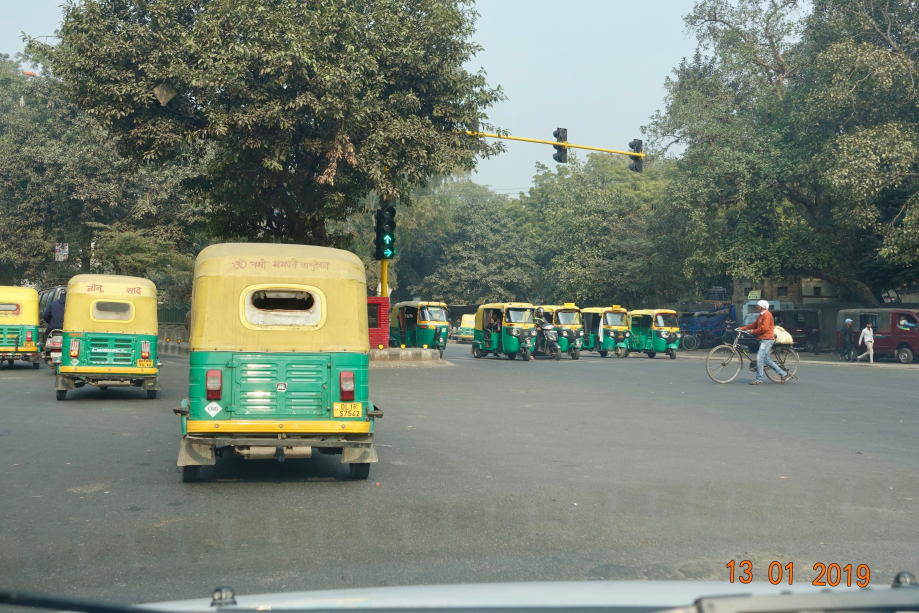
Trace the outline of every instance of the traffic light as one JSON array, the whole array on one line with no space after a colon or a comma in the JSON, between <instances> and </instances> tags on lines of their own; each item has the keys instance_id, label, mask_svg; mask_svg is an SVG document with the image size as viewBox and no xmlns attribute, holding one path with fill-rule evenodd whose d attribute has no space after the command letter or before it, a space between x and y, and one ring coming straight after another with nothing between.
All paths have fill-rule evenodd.
<instances>
[{"instance_id":1,"label":"traffic light","mask_svg":"<svg viewBox=\"0 0 919 613\"><path fill-rule=\"evenodd\" d=\"M375 242L375 251L374 256L376 260L392 259L397 253L395 245L396 236L394 232L396 227L395 217L396 213L395 207L389 205L388 201L383 201L381 209L375 211L375 231L376 235Z\"/></svg>"},{"instance_id":2,"label":"traffic light","mask_svg":"<svg viewBox=\"0 0 919 613\"><path fill-rule=\"evenodd\" d=\"M640 173L642 172L643 158L644 157L631 155L629 156L633 161L628 166L630 170ZM643 141L639 139L634 139L628 144L630 151L637 153L641 153L643 148Z\"/></svg>"},{"instance_id":3,"label":"traffic light","mask_svg":"<svg viewBox=\"0 0 919 613\"><path fill-rule=\"evenodd\" d=\"M567 147L557 145L553 145L557 152L553 155L553 159L559 163L567 163ZM567 129L563 128L558 128L552 133L558 142L563 143L567 143Z\"/></svg>"}]
</instances>

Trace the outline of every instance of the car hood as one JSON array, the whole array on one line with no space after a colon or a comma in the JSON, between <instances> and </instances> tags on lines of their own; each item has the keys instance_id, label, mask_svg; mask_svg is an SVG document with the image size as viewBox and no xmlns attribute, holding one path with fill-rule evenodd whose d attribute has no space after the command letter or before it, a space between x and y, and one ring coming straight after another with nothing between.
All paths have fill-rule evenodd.
<instances>
[{"instance_id":1,"label":"car hood","mask_svg":"<svg viewBox=\"0 0 919 613\"><path fill-rule=\"evenodd\" d=\"M241 608L267 610L339 609L450 608L527 607L653 607L668 608L686 606L703 597L734 595L775 595L792 592L798 594L815 593L828 590L808 585L793 586L754 582L747 584L722 582L668 581L587 581L583 582L555 582L499 583L366 588L296 592L236 596L236 605L220 607L225 610ZM174 611L215 611L209 598L144 604L144 607ZM832 591L856 591L860 588L836 588Z\"/></svg>"}]
</instances>

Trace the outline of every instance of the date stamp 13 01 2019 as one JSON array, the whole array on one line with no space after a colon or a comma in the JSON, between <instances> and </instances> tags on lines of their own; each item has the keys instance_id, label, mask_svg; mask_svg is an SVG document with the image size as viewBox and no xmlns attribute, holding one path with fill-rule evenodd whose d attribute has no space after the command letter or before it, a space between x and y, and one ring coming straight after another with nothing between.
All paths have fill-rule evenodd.
<instances>
[{"instance_id":1,"label":"date stamp 13 01 2019","mask_svg":"<svg viewBox=\"0 0 919 613\"><path fill-rule=\"evenodd\" d=\"M864 564L854 566L850 564L842 565L835 563L826 564L817 562L812 568L818 574L810 583L815 586L838 586L843 585L850 587L854 584L859 587L863 588L868 586L870 579L870 568ZM729 572L729 580L732 584L736 581L746 584L753 580L753 563L747 559L739 562L732 560L725 565ZM774 586L787 581L788 586L794 583L794 565L790 561L784 565L777 561L773 561L768 568L768 579Z\"/></svg>"}]
</instances>

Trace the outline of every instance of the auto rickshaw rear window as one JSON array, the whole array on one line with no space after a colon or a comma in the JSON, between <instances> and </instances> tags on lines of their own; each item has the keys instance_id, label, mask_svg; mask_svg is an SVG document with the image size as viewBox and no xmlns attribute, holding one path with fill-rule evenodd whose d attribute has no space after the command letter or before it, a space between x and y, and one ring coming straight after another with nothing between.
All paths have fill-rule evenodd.
<instances>
[{"instance_id":1,"label":"auto rickshaw rear window","mask_svg":"<svg viewBox=\"0 0 919 613\"><path fill-rule=\"evenodd\" d=\"M0 312L9 313L16 315L20 314L20 305L11 303L0 303Z\"/></svg>"},{"instance_id":2,"label":"auto rickshaw rear window","mask_svg":"<svg viewBox=\"0 0 919 613\"><path fill-rule=\"evenodd\" d=\"M129 302L113 301L94 301L92 304L92 318L96 320L115 321L129 321L133 319L133 304Z\"/></svg>"},{"instance_id":3,"label":"auto rickshaw rear window","mask_svg":"<svg viewBox=\"0 0 919 613\"><path fill-rule=\"evenodd\" d=\"M606 325L619 326L624 325L625 313L614 313L610 312L605 314L605 318L604 323Z\"/></svg>"},{"instance_id":4,"label":"auto rickshaw rear window","mask_svg":"<svg viewBox=\"0 0 919 613\"><path fill-rule=\"evenodd\" d=\"M319 324L321 316L321 301L311 292L280 288L274 289L251 291L247 294L245 304L245 317L249 324L261 326L313 326Z\"/></svg>"},{"instance_id":5,"label":"auto rickshaw rear window","mask_svg":"<svg viewBox=\"0 0 919 613\"><path fill-rule=\"evenodd\" d=\"M533 323L532 316L532 310L528 309L508 309L506 313L506 323Z\"/></svg>"}]
</instances>

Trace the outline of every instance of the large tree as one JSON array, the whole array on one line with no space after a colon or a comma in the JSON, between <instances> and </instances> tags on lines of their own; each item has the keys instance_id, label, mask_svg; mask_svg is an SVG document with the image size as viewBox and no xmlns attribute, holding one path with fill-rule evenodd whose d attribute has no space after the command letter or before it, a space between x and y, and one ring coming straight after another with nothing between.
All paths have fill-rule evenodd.
<instances>
[{"instance_id":1,"label":"large tree","mask_svg":"<svg viewBox=\"0 0 919 613\"><path fill-rule=\"evenodd\" d=\"M72 102L119 137L121 152L140 161L166 160L190 151L206 163L199 185L209 205L213 231L222 236L321 244L342 244L344 238L327 232L326 221L344 221L362 207L363 198L372 191L392 197L409 197L413 186L424 185L431 176L472 169L477 156L495 153L501 148L464 132L486 128L484 110L503 97L500 90L487 87L484 73L469 73L464 67L479 49L470 39L476 14L464 0L84 0L67 3L59 46L47 50Z\"/></svg>"},{"instance_id":2,"label":"large tree","mask_svg":"<svg viewBox=\"0 0 919 613\"><path fill-rule=\"evenodd\" d=\"M909 251L908 241L901 246L895 239L911 221L908 179L915 173L916 103L909 98L912 69L903 63L915 45L897 51L884 39L892 32L912 32L913 12L907 4L877 0L823 0L815 3L813 14L805 14L806 4L793 0L701 0L685 20L701 43L694 59L682 63L667 82L666 107L646 129L659 152L674 142L684 147L668 197L688 220L685 231L692 248L689 265L699 271L719 266L735 277L808 275L823 278L873 304L884 289L917 282L919 269L908 270L886 255ZM900 81L893 77L899 65L906 78ZM886 235L888 252L880 251ZM903 208L898 219L896 202Z\"/></svg>"},{"instance_id":3,"label":"large tree","mask_svg":"<svg viewBox=\"0 0 919 613\"><path fill-rule=\"evenodd\" d=\"M432 216L434 224L444 224L445 232L433 232L424 245L416 244L418 255L406 257L407 262L415 262L415 276L420 271L428 273L425 277L409 287L409 291L431 299L457 304L473 304L494 301L533 301L536 297L534 293L538 272L528 245L518 231L518 225L508 210L508 198L465 178L460 178L445 183L438 188L436 197L450 203L450 218L444 221Z\"/></svg>"},{"instance_id":4,"label":"large tree","mask_svg":"<svg viewBox=\"0 0 919 613\"><path fill-rule=\"evenodd\" d=\"M117 153L116 141L63 98L58 81L47 76L29 78L20 72L20 63L0 55L0 283L37 282L52 278L65 278L77 272L111 272L140 275L157 274L165 289L176 274L186 274L190 254L206 244L201 236L202 216L180 185L194 170L175 163L135 166ZM70 244L70 259L65 262L53 262L55 242Z\"/></svg>"}]
</instances>

